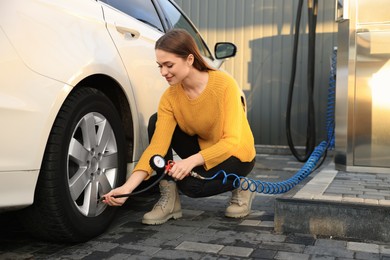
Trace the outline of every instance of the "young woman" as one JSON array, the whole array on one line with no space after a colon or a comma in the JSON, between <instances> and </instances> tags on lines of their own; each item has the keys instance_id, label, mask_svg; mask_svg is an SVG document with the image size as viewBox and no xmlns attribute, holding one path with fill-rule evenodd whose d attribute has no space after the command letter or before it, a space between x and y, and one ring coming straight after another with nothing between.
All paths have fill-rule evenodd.
<instances>
[{"instance_id":1,"label":"young woman","mask_svg":"<svg viewBox=\"0 0 390 260\"><path fill-rule=\"evenodd\" d=\"M144 152L130 177L125 184L104 195L104 202L111 206L121 206L127 198L115 198L111 195L130 193L144 180L148 179L153 171L149 163L150 158L157 154L164 156L168 159L172 159L172 148L182 160L176 161L166 176L160 183L161 198L150 212L146 213L141 223L154 225L163 223L172 218L176 219L182 216L180 200L178 190L190 197L206 197L233 190L231 201L225 212L225 216L237 218L247 216L250 212L254 193L240 188L234 189L232 180L222 183L222 177L209 181L201 180L188 175L192 170L205 177L210 177L221 170L243 176L247 175L253 169L255 162L255 156L254 139L240 99L240 92L236 82L233 78L224 72L212 69L203 59L191 35L184 30L175 29L168 32L157 41L155 47L156 58L161 74L167 81L170 86L164 93L160 101L157 114L152 116L149 123L149 131L152 136L149 146Z\"/></svg>"}]
</instances>

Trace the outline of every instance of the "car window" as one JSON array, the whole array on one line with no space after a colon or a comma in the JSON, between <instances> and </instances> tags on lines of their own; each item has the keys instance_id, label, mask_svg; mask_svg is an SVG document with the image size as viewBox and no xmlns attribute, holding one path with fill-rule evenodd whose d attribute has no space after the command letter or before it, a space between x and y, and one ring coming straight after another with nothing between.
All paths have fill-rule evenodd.
<instances>
[{"instance_id":1,"label":"car window","mask_svg":"<svg viewBox=\"0 0 390 260\"><path fill-rule=\"evenodd\" d=\"M102 0L102 1L115 8L137 19L138 20L143 22L163 32L164 30L162 24L154 6L151 0L146 0Z\"/></svg>"},{"instance_id":2,"label":"car window","mask_svg":"<svg viewBox=\"0 0 390 260\"><path fill-rule=\"evenodd\" d=\"M209 58L213 61L213 58L208 48L205 44L201 37L194 27L181 12L169 1L165 0L161 0L160 2L159 0L160 5L164 12L166 17L174 28L179 28L187 30L193 37L194 38L199 49L202 55Z\"/></svg>"}]
</instances>

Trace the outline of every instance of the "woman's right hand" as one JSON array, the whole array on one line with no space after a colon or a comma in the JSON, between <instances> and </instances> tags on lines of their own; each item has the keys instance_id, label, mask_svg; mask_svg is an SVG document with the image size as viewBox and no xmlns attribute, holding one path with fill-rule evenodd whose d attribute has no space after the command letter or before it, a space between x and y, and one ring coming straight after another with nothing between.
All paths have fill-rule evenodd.
<instances>
[{"instance_id":1,"label":"woman's right hand","mask_svg":"<svg viewBox=\"0 0 390 260\"><path fill-rule=\"evenodd\" d=\"M113 197L114 195L127 194L132 192L148 175L148 173L140 170L141 171L137 171L133 172L127 180L125 184L112 190L103 196L104 197L103 202L104 203L111 206L122 206L126 201L128 197L116 198Z\"/></svg>"},{"instance_id":2,"label":"woman's right hand","mask_svg":"<svg viewBox=\"0 0 390 260\"><path fill-rule=\"evenodd\" d=\"M104 197L103 202L104 203L110 206L122 206L126 201L128 197L116 198L112 197L115 195L117 195L129 193L128 190L126 190L124 186L120 186L120 187L114 189L102 196Z\"/></svg>"}]
</instances>

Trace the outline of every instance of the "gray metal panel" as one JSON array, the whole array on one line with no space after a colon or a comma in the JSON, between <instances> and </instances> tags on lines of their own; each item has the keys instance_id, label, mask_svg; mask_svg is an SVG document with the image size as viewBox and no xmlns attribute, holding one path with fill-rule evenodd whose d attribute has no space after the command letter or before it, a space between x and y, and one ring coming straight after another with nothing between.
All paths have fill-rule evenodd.
<instances>
[{"instance_id":1,"label":"gray metal panel","mask_svg":"<svg viewBox=\"0 0 390 260\"><path fill-rule=\"evenodd\" d=\"M336 147L335 162L337 168L353 171L382 173L388 173L390 165L390 119L390 108L389 104L390 94L388 83L390 68L390 15L388 5L388 0L379 0L374 3L368 0L360 0L348 1L344 0L344 4L348 3L348 9L343 12L349 19L340 21L338 40L339 44L338 55L336 102Z\"/></svg>"},{"instance_id":2,"label":"gray metal panel","mask_svg":"<svg viewBox=\"0 0 390 260\"><path fill-rule=\"evenodd\" d=\"M298 0L175 0L198 28L211 48L218 41L230 41L236 44L239 50L236 57L226 62L222 67L233 75L246 94L248 105L248 116L255 138L256 144L277 145L287 145L285 127L286 107L291 67L294 27ZM334 1L319 1L319 12L317 20L317 36L315 88L315 99L318 140L320 141L326 138L325 124L328 80L329 76L331 54L335 45L337 26L334 20L335 8ZM305 144L306 132L307 104L306 88L307 56L307 8L305 5L301 25L301 34L294 94L291 125L294 143L301 146Z\"/></svg>"}]
</instances>

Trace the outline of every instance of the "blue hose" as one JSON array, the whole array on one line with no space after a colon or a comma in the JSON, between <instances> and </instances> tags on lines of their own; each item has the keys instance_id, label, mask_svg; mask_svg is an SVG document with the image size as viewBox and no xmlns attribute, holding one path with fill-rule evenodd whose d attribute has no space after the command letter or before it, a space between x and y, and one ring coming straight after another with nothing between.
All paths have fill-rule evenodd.
<instances>
[{"instance_id":1,"label":"blue hose","mask_svg":"<svg viewBox=\"0 0 390 260\"><path fill-rule=\"evenodd\" d=\"M333 51L331 59L331 67L329 79L328 96L327 112L326 123L327 135L327 139L329 142L329 149L333 149L335 146L334 132L335 124L334 118L335 112L335 98L336 78L337 50L336 47Z\"/></svg>"},{"instance_id":2,"label":"blue hose","mask_svg":"<svg viewBox=\"0 0 390 260\"><path fill-rule=\"evenodd\" d=\"M326 125L327 129L327 141L322 141L314 150L302 168L292 177L282 182L270 182L252 179L245 177L239 176L233 173L229 173L229 174L222 170L218 172L213 176L208 178L202 178L205 180L211 180L222 174L224 175L222 182L225 184L228 178L234 178L233 184L234 188L240 188L244 190L249 190L253 192L268 194L279 194L287 192L293 188L313 172L316 168L320 159L325 156L328 149L334 149L334 123L335 101L335 90L336 68L336 60L337 50L335 49L332 54L331 63L331 67L329 81L328 94L327 115L326 119L327 119Z\"/></svg>"}]
</instances>

